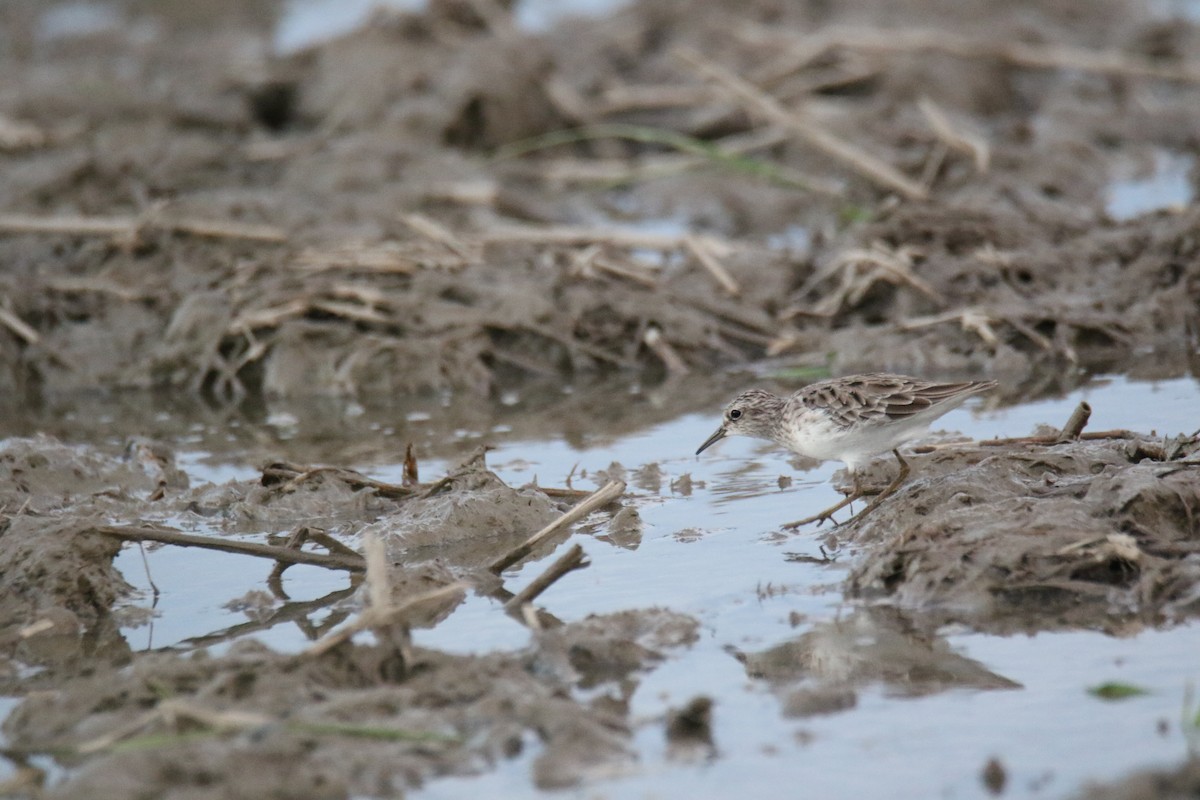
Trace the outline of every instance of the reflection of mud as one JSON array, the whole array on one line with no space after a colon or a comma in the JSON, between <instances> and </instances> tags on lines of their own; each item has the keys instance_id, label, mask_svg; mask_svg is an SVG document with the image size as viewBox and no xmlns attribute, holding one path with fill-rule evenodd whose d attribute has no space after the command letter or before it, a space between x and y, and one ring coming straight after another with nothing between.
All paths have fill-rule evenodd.
<instances>
[{"instance_id":1,"label":"reflection of mud","mask_svg":"<svg viewBox=\"0 0 1200 800\"><path fill-rule=\"evenodd\" d=\"M844 619L819 624L798 638L757 653L737 654L749 676L766 681L780 696L787 716L800 716L841 711L855 706L857 688L881 682L888 692L904 696L922 696L956 688L995 689L1019 688L1019 684L989 671L979 663L952 651L944 639L915 630L900 614L884 609L863 609Z\"/></svg>"},{"instance_id":2,"label":"reflection of mud","mask_svg":"<svg viewBox=\"0 0 1200 800\"><path fill-rule=\"evenodd\" d=\"M914 481L849 533L867 548L847 579L851 593L882 598L903 607L925 609L988 631L1037 630L1058 627L1080 627L1127 631L1143 625L1168 624L1200 612L1195 590L1200 580L1195 537L1200 496L1200 470L1195 462L1200 443L1187 439L1134 438L1019 447L993 454L993 448L949 450L919 460Z\"/></svg>"}]
</instances>

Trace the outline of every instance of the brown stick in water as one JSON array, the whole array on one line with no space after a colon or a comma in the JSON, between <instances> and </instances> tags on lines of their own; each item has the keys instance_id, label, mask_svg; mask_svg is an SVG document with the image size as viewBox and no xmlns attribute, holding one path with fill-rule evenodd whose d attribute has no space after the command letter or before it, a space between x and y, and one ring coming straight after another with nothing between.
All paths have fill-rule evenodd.
<instances>
[{"instance_id":1,"label":"brown stick in water","mask_svg":"<svg viewBox=\"0 0 1200 800\"><path fill-rule=\"evenodd\" d=\"M91 532L127 541L152 541L186 547L194 547L253 556L290 564L305 564L327 568L358 572L365 570L365 563L361 556L342 554L320 554L283 547L185 533L170 529L130 526L97 526Z\"/></svg>"},{"instance_id":2,"label":"brown stick in water","mask_svg":"<svg viewBox=\"0 0 1200 800\"><path fill-rule=\"evenodd\" d=\"M626 484L622 481L611 481L542 529L531 536L527 540L493 562L489 568L493 573L498 574L530 553L539 544L557 532L581 519L591 512L604 506L620 497L625 492Z\"/></svg>"}]
</instances>

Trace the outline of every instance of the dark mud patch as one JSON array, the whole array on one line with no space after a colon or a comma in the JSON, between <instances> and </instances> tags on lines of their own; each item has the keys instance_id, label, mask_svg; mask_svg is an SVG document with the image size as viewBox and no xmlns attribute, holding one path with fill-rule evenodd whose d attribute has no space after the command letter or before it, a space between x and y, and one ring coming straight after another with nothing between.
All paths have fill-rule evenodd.
<instances>
[{"instance_id":1,"label":"dark mud patch","mask_svg":"<svg viewBox=\"0 0 1200 800\"><path fill-rule=\"evenodd\" d=\"M1175 624L1200 612L1195 586L1200 585L1200 541L1197 537L1200 502L1200 444L1188 437L1165 438L1131 435L1127 438L1022 446L996 453L984 446L945 450L919 460L914 482L848 534L863 550L846 583L851 594L968 623L978 630L1000 632L1087 628L1127 634L1142 627Z\"/></svg>"}]
</instances>

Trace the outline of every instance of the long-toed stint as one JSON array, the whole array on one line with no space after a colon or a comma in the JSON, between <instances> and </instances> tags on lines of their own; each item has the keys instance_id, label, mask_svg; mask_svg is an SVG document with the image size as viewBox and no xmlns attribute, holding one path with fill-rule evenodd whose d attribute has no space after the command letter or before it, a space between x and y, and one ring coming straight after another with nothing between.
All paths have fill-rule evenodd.
<instances>
[{"instance_id":1,"label":"long-toed stint","mask_svg":"<svg viewBox=\"0 0 1200 800\"><path fill-rule=\"evenodd\" d=\"M858 467L875 455L891 450L900 465L900 474L853 519L859 519L869 513L898 488L909 474L909 466L897 449L899 445L925 433L932 422L964 402L969 396L995 388L996 381L936 383L896 374L874 373L825 380L809 385L784 398L762 389L751 389L737 396L725 409L721 426L697 449L697 455L726 436L742 435L771 440L804 457L843 461L854 482L854 491L839 503L815 515L783 526L788 529L833 518L832 514L865 495L859 483Z\"/></svg>"}]
</instances>

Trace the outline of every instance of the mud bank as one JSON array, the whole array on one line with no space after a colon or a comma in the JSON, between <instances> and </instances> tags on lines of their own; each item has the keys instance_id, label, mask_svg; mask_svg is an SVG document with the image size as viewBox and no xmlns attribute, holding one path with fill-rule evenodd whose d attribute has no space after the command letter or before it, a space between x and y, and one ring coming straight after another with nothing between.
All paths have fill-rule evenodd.
<instances>
[{"instance_id":1,"label":"mud bank","mask_svg":"<svg viewBox=\"0 0 1200 800\"><path fill-rule=\"evenodd\" d=\"M1111 176L1147 170L1157 154L1185 152L1200 124L1200 37L1187 21L1149 17L1141 4L1109 1L1000 9L977 3L842 4L822 9L775 3L637 3L607 18L529 34L498 15L486 22L457 3L432 3L425 13L381 13L364 29L292 54L272 49L277 3L250 3L200 20L174 4L114 3L106 23L74 30L37 3L5 4L0 107L0 253L7 314L0 346L0 386L9 401L95 387L169 387L212 399L397 396L441 388L493 394L522 380L628 369L673 374L777 354L826 360L835 372L862 368L1003 375L1015 384L1031 382L1038 367L1115 368L1137 361L1143 370L1178 375L1193 363L1199 287L1195 208L1114 220L1109 212ZM583 132L518 154L505 146L565 130Z\"/></svg>"},{"instance_id":2,"label":"mud bank","mask_svg":"<svg viewBox=\"0 0 1200 800\"><path fill-rule=\"evenodd\" d=\"M976 629L998 633L1082 627L1129 635L1145 626L1173 625L1199 613L1195 588L1200 584L1195 515L1200 501L1200 445L1194 437L1151 437L1120 433L1118 438L994 448L983 446L952 447L918 459L917 476L902 492L845 534L859 555L846 584L851 595L932 613L937 621L963 621Z\"/></svg>"}]
</instances>

